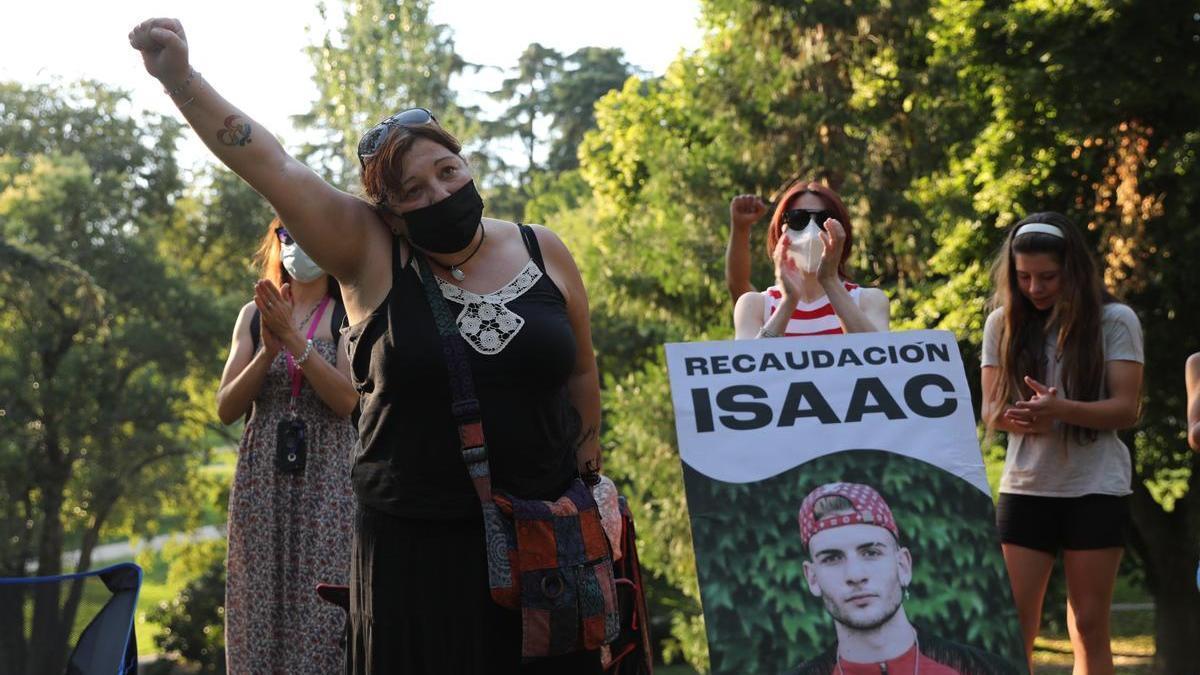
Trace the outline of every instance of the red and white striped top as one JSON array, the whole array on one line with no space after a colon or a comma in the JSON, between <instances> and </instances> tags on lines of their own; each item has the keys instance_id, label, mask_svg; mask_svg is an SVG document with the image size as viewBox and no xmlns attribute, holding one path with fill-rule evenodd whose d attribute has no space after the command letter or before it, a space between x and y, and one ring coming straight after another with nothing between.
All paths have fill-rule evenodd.
<instances>
[{"instance_id":1,"label":"red and white striped top","mask_svg":"<svg viewBox=\"0 0 1200 675\"><path fill-rule=\"evenodd\" d=\"M827 295L812 302L799 301L786 327L784 336L803 336L841 334L844 332L841 324ZM782 297L782 290L776 286L772 286L761 292L764 297L764 325L777 309ZM852 282L843 281L845 287L854 302L858 305L861 288Z\"/></svg>"}]
</instances>

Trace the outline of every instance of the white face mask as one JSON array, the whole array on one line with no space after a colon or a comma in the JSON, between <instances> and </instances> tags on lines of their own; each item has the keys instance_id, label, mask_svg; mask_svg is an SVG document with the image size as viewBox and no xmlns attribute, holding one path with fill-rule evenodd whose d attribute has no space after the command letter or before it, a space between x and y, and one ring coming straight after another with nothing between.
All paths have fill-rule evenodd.
<instances>
[{"instance_id":1,"label":"white face mask","mask_svg":"<svg viewBox=\"0 0 1200 675\"><path fill-rule=\"evenodd\" d=\"M325 273L296 243L290 244L281 244L280 256L283 267L294 280L303 283L309 282L317 279Z\"/></svg>"},{"instance_id":2,"label":"white face mask","mask_svg":"<svg viewBox=\"0 0 1200 675\"><path fill-rule=\"evenodd\" d=\"M787 228L785 232L789 239L789 248L792 258L801 270L809 274L813 274L817 271L823 251L824 245L819 235L820 229L814 218L810 216L810 220L806 227L798 232Z\"/></svg>"}]
</instances>

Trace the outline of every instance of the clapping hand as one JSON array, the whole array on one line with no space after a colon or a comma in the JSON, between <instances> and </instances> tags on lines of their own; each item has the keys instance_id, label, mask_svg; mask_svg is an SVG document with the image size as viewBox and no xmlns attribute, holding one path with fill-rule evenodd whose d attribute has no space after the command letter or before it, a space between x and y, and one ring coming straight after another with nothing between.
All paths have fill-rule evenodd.
<instances>
[{"instance_id":1,"label":"clapping hand","mask_svg":"<svg viewBox=\"0 0 1200 675\"><path fill-rule=\"evenodd\" d=\"M293 323L293 303L290 291L290 285L285 283L281 293L272 282L264 279L256 282L254 303L259 310L264 337L269 331L279 348L302 342Z\"/></svg>"},{"instance_id":2,"label":"clapping hand","mask_svg":"<svg viewBox=\"0 0 1200 675\"><path fill-rule=\"evenodd\" d=\"M782 290L784 297L791 301L799 300L802 283L802 273L792 256L789 247L790 243L789 236L786 232L780 236L773 253L773 258L775 265L776 283Z\"/></svg>"},{"instance_id":3,"label":"clapping hand","mask_svg":"<svg viewBox=\"0 0 1200 675\"><path fill-rule=\"evenodd\" d=\"M1024 382L1035 393L1030 399L1018 402L1012 407L1005 411L1004 416L1011 424L1026 433L1044 433L1051 430L1058 414L1061 401L1058 397L1058 391L1056 387L1049 387L1026 375Z\"/></svg>"},{"instance_id":4,"label":"clapping hand","mask_svg":"<svg viewBox=\"0 0 1200 675\"><path fill-rule=\"evenodd\" d=\"M838 269L846 239L846 233L842 224L836 219L830 218L825 221L823 229L819 234L823 245L822 255L817 270L817 276L820 281L838 281Z\"/></svg>"}]
</instances>

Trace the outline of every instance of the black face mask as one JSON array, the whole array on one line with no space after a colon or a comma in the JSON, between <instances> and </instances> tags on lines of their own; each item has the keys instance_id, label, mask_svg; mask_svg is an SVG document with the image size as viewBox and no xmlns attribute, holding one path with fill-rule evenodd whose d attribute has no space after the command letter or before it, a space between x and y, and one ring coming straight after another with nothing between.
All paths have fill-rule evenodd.
<instances>
[{"instance_id":1,"label":"black face mask","mask_svg":"<svg viewBox=\"0 0 1200 675\"><path fill-rule=\"evenodd\" d=\"M470 244L481 222L483 207L483 202L473 182L470 181L461 188L441 201L401 214L406 224L409 238L417 248L436 253L451 253L463 250Z\"/></svg>"}]
</instances>

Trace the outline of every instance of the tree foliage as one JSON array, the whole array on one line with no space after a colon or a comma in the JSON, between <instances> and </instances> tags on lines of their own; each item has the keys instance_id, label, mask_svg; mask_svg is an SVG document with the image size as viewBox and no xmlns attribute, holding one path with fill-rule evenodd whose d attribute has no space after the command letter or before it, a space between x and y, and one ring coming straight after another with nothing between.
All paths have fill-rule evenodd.
<instances>
[{"instance_id":1,"label":"tree foliage","mask_svg":"<svg viewBox=\"0 0 1200 675\"><path fill-rule=\"evenodd\" d=\"M452 79L470 67L455 51L451 31L429 21L430 0L342 0L322 10L333 26L310 50L320 100L299 120L308 132L303 158L343 188L356 183L355 143L365 128L398 109L424 105L467 142L492 214L548 223L570 244L589 288L594 338L603 375L608 468L621 483L637 516L653 602L669 615L668 652L705 668L706 644L661 344L731 337L731 309L722 278L729 198L744 191L767 195L794 176L822 177L842 193L851 211L856 243L850 264L857 282L880 285L893 299L893 327L951 329L959 336L969 372L975 372L989 286L986 268L1004 227L1031 210L1059 209L1085 227L1103 261L1110 288L1133 306L1144 324L1147 356L1143 422L1128 438L1135 455L1133 552L1156 603L1159 669L1183 672L1193 663L1200 608L1190 566L1200 554L1200 466L1183 444L1182 368L1200 312L1200 267L1188 263L1200 244L1196 227L1200 19L1184 0L889 0L701 0L705 42L654 79L633 72L617 50L586 47L567 55L532 44L498 94L511 106L499 124L485 125L455 97ZM211 400L234 311L248 296L248 256L271 214L256 195L225 171L205 170L188 182L174 163L177 123L155 116L130 116L123 94L95 84L28 88L0 82L0 386L0 574L22 574L31 559L44 575L58 572L64 547L89 551L104 533L150 531L166 511L186 511L191 466L212 423ZM42 639L61 635L68 618L44 599L28 620ZM529 165L517 172L485 144L516 133ZM771 281L761 228L753 238L755 283ZM11 598L0 597L0 623L25 626ZM57 670L19 650L28 673Z\"/></svg>"},{"instance_id":2,"label":"tree foliage","mask_svg":"<svg viewBox=\"0 0 1200 675\"><path fill-rule=\"evenodd\" d=\"M156 645L165 652L179 654L185 661L196 665L200 673L225 673L224 613L226 578L225 560L227 552L225 541L212 541L185 551L191 558L186 572L189 579L176 597L161 603L149 613L148 618L163 627L163 632L155 638Z\"/></svg>"},{"instance_id":3,"label":"tree foliage","mask_svg":"<svg viewBox=\"0 0 1200 675\"><path fill-rule=\"evenodd\" d=\"M208 393L219 368L231 315L220 314L220 303L196 263L163 253L187 247L168 239L189 236L175 220L175 206L184 196L173 153L179 127L175 122L154 116L130 116L125 95L91 82L65 87L0 85L0 279L0 425L0 576L23 576L29 564L38 576L63 573L63 552L78 550L76 570L89 570L93 550L104 537L155 532L164 511L201 512L187 486L205 450L203 440L215 418ZM32 593L32 613L25 615L21 592L8 592L0 602L5 630L5 653L17 654L13 672L59 672L82 587L74 583L62 598L51 585Z\"/></svg>"},{"instance_id":4,"label":"tree foliage","mask_svg":"<svg viewBox=\"0 0 1200 675\"><path fill-rule=\"evenodd\" d=\"M455 52L452 35L446 26L432 23L429 18L430 0L336 0L332 10L322 1L320 5L321 21L334 25L309 51L319 96L311 112L296 117L299 124L320 139L308 143L299 156L344 189L355 189L358 180L357 143L363 133L379 121L400 110L419 106L433 111L443 125L464 140L470 140L476 132L473 110L459 106L449 81L469 65Z\"/></svg>"},{"instance_id":5,"label":"tree foliage","mask_svg":"<svg viewBox=\"0 0 1200 675\"><path fill-rule=\"evenodd\" d=\"M1135 552L1159 608L1158 659L1168 669L1183 667L1195 650L1182 636L1200 628L1196 590L1184 588L1200 531L1196 463L1182 442L1184 404L1180 370L1193 345L1174 336L1195 333L1197 268L1184 262L1197 243L1192 222L1197 209L1197 76L1199 23L1185 2L1114 1L1005 3L965 0L846 3L833 0L704 1L705 40L702 48L675 61L662 78L630 81L596 105L597 129L584 137L578 174L568 171L532 198L528 210L560 231L578 258L590 292L595 336L606 381L607 442L614 467L644 502L633 500L646 532L685 533L686 513L679 484L663 477L664 462L677 457L665 408L646 398L665 394L661 342L730 337L731 310L722 281L728 198L743 191L767 195L793 175L821 177L841 192L850 207L856 242L851 261L856 281L882 286L892 298L894 327L952 329L959 337L970 372L975 372L990 283L986 273L1003 228L1028 211L1062 210L1088 230L1106 267L1108 286L1137 310L1145 328L1148 358L1143 421L1129 441L1135 449ZM704 666L694 573L677 538L648 537L646 559L659 578L691 600L674 618L674 636L690 662ZM755 281L761 286L770 281L761 229L754 236Z\"/></svg>"}]
</instances>

